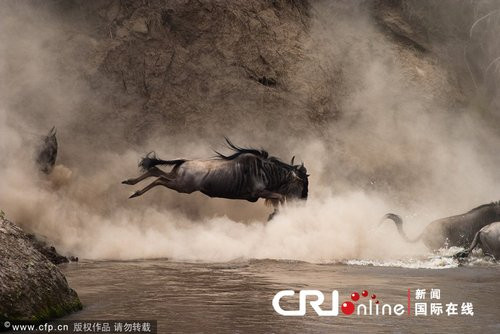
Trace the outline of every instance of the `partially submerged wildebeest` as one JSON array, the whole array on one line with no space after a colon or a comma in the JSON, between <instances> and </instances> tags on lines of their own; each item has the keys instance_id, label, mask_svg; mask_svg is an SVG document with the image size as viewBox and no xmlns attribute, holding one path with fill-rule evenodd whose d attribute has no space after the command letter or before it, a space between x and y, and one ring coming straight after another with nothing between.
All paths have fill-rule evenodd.
<instances>
[{"instance_id":1,"label":"partially submerged wildebeest","mask_svg":"<svg viewBox=\"0 0 500 334\"><path fill-rule=\"evenodd\" d=\"M500 260L500 222L495 222L485 226L480 230L476 234L473 240L471 245L465 250L458 253L453 256L459 258L463 258L469 256L469 255L475 247L479 245L482 249L484 254L487 255L493 256L496 260Z\"/></svg>"},{"instance_id":2,"label":"partially submerged wildebeest","mask_svg":"<svg viewBox=\"0 0 500 334\"><path fill-rule=\"evenodd\" d=\"M151 153L141 160L139 165L145 173L137 178L125 180L121 183L133 185L151 176L158 178L156 180L144 188L133 193L130 198L139 196L156 186L164 186L182 193L191 193L198 190L208 196L231 199L241 199L256 202L259 198L263 198L274 206L274 212L269 216L269 220L276 214L279 204L285 203L285 200L298 199L306 200L308 195L308 175L304 164L298 165L293 164L293 157L290 165L270 156L266 151L249 148L242 148L235 145L226 138L227 144L235 153L228 156L218 153L216 157L208 160L188 160L184 159L168 160L161 160ZM174 167L168 174L156 167L158 165L169 165Z\"/></svg>"},{"instance_id":3,"label":"partially submerged wildebeest","mask_svg":"<svg viewBox=\"0 0 500 334\"><path fill-rule=\"evenodd\" d=\"M39 146L37 150L36 162L40 170L41 171L46 174L50 174L55 164L56 158L57 158L58 146L56 135L56 130L54 126L46 136L42 138L42 141Z\"/></svg>"},{"instance_id":4,"label":"partially submerged wildebeest","mask_svg":"<svg viewBox=\"0 0 500 334\"><path fill-rule=\"evenodd\" d=\"M404 232L402 226L403 221L401 217L395 214L391 213L386 214L382 220L389 219L394 221L400 235L407 241L413 243L422 240L427 247L434 250L447 246L459 246L464 247L471 243L476 233L482 228L487 225L500 220L500 201L479 206L471 210L464 214L449 217L436 220L427 225L422 233L417 237L413 239L408 238Z\"/></svg>"}]
</instances>

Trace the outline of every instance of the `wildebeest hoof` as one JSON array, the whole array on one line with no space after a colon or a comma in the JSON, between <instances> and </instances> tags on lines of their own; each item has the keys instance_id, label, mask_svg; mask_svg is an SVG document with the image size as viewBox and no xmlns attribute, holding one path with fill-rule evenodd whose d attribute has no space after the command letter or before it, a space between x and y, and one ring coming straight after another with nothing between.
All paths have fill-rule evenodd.
<instances>
[{"instance_id":1,"label":"wildebeest hoof","mask_svg":"<svg viewBox=\"0 0 500 334\"><path fill-rule=\"evenodd\" d=\"M453 257L457 259L468 257L469 253L470 252L465 251L461 251L461 252L456 253Z\"/></svg>"},{"instance_id":2,"label":"wildebeest hoof","mask_svg":"<svg viewBox=\"0 0 500 334\"><path fill-rule=\"evenodd\" d=\"M137 191L133 193L129 198L129 199L132 198L139 196L141 194Z\"/></svg>"},{"instance_id":3,"label":"wildebeest hoof","mask_svg":"<svg viewBox=\"0 0 500 334\"><path fill-rule=\"evenodd\" d=\"M132 185L133 183L131 179L128 179L121 182L123 184Z\"/></svg>"}]
</instances>

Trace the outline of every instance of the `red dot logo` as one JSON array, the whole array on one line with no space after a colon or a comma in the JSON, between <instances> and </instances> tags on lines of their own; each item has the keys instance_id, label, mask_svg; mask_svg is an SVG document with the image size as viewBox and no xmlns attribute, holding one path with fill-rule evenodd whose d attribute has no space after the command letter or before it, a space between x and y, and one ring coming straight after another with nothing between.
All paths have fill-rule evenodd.
<instances>
[{"instance_id":1,"label":"red dot logo","mask_svg":"<svg viewBox=\"0 0 500 334\"><path fill-rule=\"evenodd\" d=\"M371 297L372 299L376 299L376 295L374 293Z\"/></svg>"},{"instance_id":2,"label":"red dot logo","mask_svg":"<svg viewBox=\"0 0 500 334\"><path fill-rule=\"evenodd\" d=\"M344 314L349 315L353 313L355 308L354 304L352 302L348 301L345 302L341 304L341 310Z\"/></svg>"},{"instance_id":3,"label":"red dot logo","mask_svg":"<svg viewBox=\"0 0 500 334\"><path fill-rule=\"evenodd\" d=\"M362 292L362 296L365 297L369 296L368 295L368 291L367 290L363 290Z\"/></svg>"},{"instance_id":4,"label":"red dot logo","mask_svg":"<svg viewBox=\"0 0 500 334\"><path fill-rule=\"evenodd\" d=\"M351 299L354 301L358 301L360 297L359 294L360 293L354 292L351 294Z\"/></svg>"}]
</instances>

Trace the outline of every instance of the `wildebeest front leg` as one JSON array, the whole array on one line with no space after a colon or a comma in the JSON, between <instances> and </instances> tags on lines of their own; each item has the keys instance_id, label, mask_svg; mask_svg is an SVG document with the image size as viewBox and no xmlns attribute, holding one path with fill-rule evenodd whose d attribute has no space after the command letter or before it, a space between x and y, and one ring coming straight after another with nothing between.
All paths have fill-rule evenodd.
<instances>
[{"instance_id":1,"label":"wildebeest front leg","mask_svg":"<svg viewBox=\"0 0 500 334\"><path fill-rule=\"evenodd\" d=\"M134 185L149 177L162 177L160 176L166 177L170 177L170 175L164 172L158 168L156 167L152 167L146 172L142 175L136 178L130 179L128 179L124 181L122 181L122 184L133 185Z\"/></svg>"},{"instance_id":2,"label":"wildebeest front leg","mask_svg":"<svg viewBox=\"0 0 500 334\"><path fill-rule=\"evenodd\" d=\"M269 215L268 220L269 222L278 212L278 210L279 204L284 202L285 198L284 196L278 193L273 192L266 190L264 190L258 193L259 197L260 197L271 200L272 203L274 208L274 211Z\"/></svg>"},{"instance_id":3,"label":"wildebeest front leg","mask_svg":"<svg viewBox=\"0 0 500 334\"><path fill-rule=\"evenodd\" d=\"M274 210L268 217L267 221L271 221L278 212L278 207L276 206L274 206Z\"/></svg>"},{"instance_id":4,"label":"wildebeest front leg","mask_svg":"<svg viewBox=\"0 0 500 334\"><path fill-rule=\"evenodd\" d=\"M162 177L160 177L154 181L150 184L142 189L137 191L132 194L129 198L132 198L140 196L144 194L144 193L157 186L163 186L167 187L171 186L172 182L172 180Z\"/></svg>"},{"instance_id":5,"label":"wildebeest front leg","mask_svg":"<svg viewBox=\"0 0 500 334\"><path fill-rule=\"evenodd\" d=\"M270 190L262 190L257 193L257 196L263 198L273 200L277 200L281 203L283 203L285 198L284 197L284 196L278 193L269 191Z\"/></svg>"}]
</instances>

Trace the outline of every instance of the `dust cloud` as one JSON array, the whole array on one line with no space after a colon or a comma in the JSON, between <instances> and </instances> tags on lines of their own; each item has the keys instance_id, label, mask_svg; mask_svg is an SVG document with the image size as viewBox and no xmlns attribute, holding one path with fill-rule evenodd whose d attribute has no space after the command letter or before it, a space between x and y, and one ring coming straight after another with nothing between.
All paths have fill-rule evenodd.
<instances>
[{"instance_id":1,"label":"dust cloud","mask_svg":"<svg viewBox=\"0 0 500 334\"><path fill-rule=\"evenodd\" d=\"M121 181L138 174L137 161L153 148L161 158L206 158L213 155L213 148L220 150L224 132L205 137L189 133L178 135L155 133L139 142L132 142L126 138L126 116L118 113L105 119L104 93L93 90L84 74L92 64L80 63L82 52L103 52L98 40L92 37L91 27L81 21L69 22L56 12L57 2L42 7L23 2L2 2L0 22L0 72L3 79L0 85L0 176L0 207L8 217L29 231L45 237L63 253L90 259L129 259L165 257L178 260L224 261L253 258L293 259L315 262L327 262L348 259L396 259L428 254L423 245L403 243L392 224L378 225L380 217L391 210L405 216L407 234L416 235L433 219L466 211L478 205L498 199L499 132L471 104L459 103L461 92L445 68L434 58L397 44L378 26L365 7L351 2L318 2L312 7L310 29L303 41L304 60L293 68L289 86L296 92L294 104L297 108L316 101L325 109L338 111L338 116L291 126L305 129L303 134L281 130L255 134L251 140L243 134L248 132L244 124L230 130L231 138L238 145L269 147L270 153L288 161L294 155L304 162L310 174L310 194L307 203L291 203L271 222L264 222L270 210L260 201L256 203L207 198L199 193L188 195L157 188L137 199L126 199L137 187L121 185ZM33 150L41 136L54 125L58 128L59 156L54 172L48 177L38 172L33 162Z\"/></svg>"}]
</instances>

